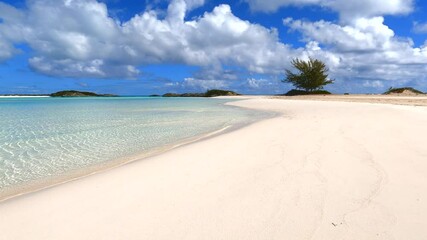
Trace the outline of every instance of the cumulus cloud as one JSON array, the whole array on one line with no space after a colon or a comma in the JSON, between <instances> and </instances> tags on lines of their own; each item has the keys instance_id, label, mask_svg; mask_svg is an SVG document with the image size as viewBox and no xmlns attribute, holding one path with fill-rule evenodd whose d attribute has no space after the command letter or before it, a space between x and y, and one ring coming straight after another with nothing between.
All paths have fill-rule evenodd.
<instances>
[{"instance_id":1,"label":"cumulus cloud","mask_svg":"<svg viewBox=\"0 0 427 240\"><path fill-rule=\"evenodd\" d=\"M248 3L252 10L268 12L277 11L279 8L289 6L300 6L315 5L330 9L339 13L342 19L349 20L360 17L369 17L387 15L406 14L412 11L413 7L413 0L392 0L388 1L368 0L349 1L347 0L244 0Z\"/></svg>"},{"instance_id":2,"label":"cumulus cloud","mask_svg":"<svg viewBox=\"0 0 427 240\"><path fill-rule=\"evenodd\" d=\"M83 76L87 77L98 78L123 78L132 79L136 76L141 72L135 67L131 65L124 65L106 64L103 60L99 59L92 60L88 61L76 61L71 59L47 60L42 57L34 57L29 60L29 64L31 68L39 72L49 76L57 76L74 78L78 78Z\"/></svg>"},{"instance_id":3,"label":"cumulus cloud","mask_svg":"<svg viewBox=\"0 0 427 240\"><path fill-rule=\"evenodd\" d=\"M12 57L18 53L19 51L13 47L13 45L9 42L8 42L3 39L1 39L2 36L0 35L0 62L4 61Z\"/></svg>"},{"instance_id":4,"label":"cumulus cloud","mask_svg":"<svg viewBox=\"0 0 427 240\"><path fill-rule=\"evenodd\" d=\"M192 77L185 78L182 82L167 83L167 85L175 87L173 90L180 91L193 91L197 92L204 91L211 89L215 89L228 88L232 86L234 82L237 82L239 77L239 72L232 70L224 70L221 66L217 65L217 66L208 67L199 69L198 71L194 72Z\"/></svg>"},{"instance_id":5,"label":"cumulus cloud","mask_svg":"<svg viewBox=\"0 0 427 240\"><path fill-rule=\"evenodd\" d=\"M201 68L201 69L193 73L193 77L197 79L218 80L233 81L238 79L240 74L240 72L236 70L225 70L220 66L216 65L218 66L213 66L205 68Z\"/></svg>"},{"instance_id":6,"label":"cumulus cloud","mask_svg":"<svg viewBox=\"0 0 427 240\"><path fill-rule=\"evenodd\" d=\"M273 79L275 80L260 78L261 79L253 78L249 78L247 79L246 80L247 86L252 89L256 90L270 88L274 88L281 84L281 81L277 79Z\"/></svg>"},{"instance_id":7,"label":"cumulus cloud","mask_svg":"<svg viewBox=\"0 0 427 240\"><path fill-rule=\"evenodd\" d=\"M375 88L375 89L379 88L383 88L384 86L383 82L381 81L376 80L372 81L371 81L365 80L367 81L364 81L363 85L364 87Z\"/></svg>"},{"instance_id":8,"label":"cumulus cloud","mask_svg":"<svg viewBox=\"0 0 427 240\"><path fill-rule=\"evenodd\" d=\"M20 27L22 26L11 24L15 19L22 20L24 16L21 12L10 6L0 1L0 62L9 59L21 51L16 49L13 45L14 42L22 40L22 36Z\"/></svg>"},{"instance_id":9,"label":"cumulus cloud","mask_svg":"<svg viewBox=\"0 0 427 240\"><path fill-rule=\"evenodd\" d=\"M0 42L0 58L6 59L14 55L12 43L25 42L35 51L35 56L29 60L31 68L47 75L75 77L135 77L138 73L137 66L146 64L175 63L206 67L228 64L244 67L250 71L262 73L280 71L289 56L289 47L279 41L277 31L240 19L234 15L228 5L220 5L195 20L188 21L184 20L188 10L203 5L204 0L173 0L169 5L166 17L162 18L153 10L146 11L124 22L119 22L109 16L107 6L94 0L32 0L27 3L27 9L20 10L5 4L0 5L0 15L4 22L0 26L0 35L14 35L16 39L6 38L7 42Z\"/></svg>"},{"instance_id":10,"label":"cumulus cloud","mask_svg":"<svg viewBox=\"0 0 427 240\"><path fill-rule=\"evenodd\" d=\"M371 18L360 18L347 25L339 25L334 23L323 21L314 22L289 19L291 18L284 19L284 24L292 30L301 32L308 46L323 46L316 48L312 48L311 54L326 58L325 56L329 56L332 75L341 78L352 78L378 80L409 81L420 77L421 72L425 73L427 70L425 63L427 60L427 50L426 46L416 47L411 39L396 37L394 31L384 24L384 17L373 17Z\"/></svg>"},{"instance_id":11,"label":"cumulus cloud","mask_svg":"<svg viewBox=\"0 0 427 240\"><path fill-rule=\"evenodd\" d=\"M185 78L183 82L181 84L183 88L188 89L193 89L197 91L202 90L200 91L205 91L209 89L216 89L227 88L230 84L229 82L221 80L213 80L189 78Z\"/></svg>"},{"instance_id":12,"label":"cumulus cloud","mask_svg":"<svg viewBox=\"0 0 427 240\"><path fill-rule=\"evenodd\" d=\"M370 51L368 52L386 50L395 47L400 47L399 40L393 38L395 33L387 26L383 24L385 18L381 17L375 17L373 18L362 18L356 19L352 25L346 25L342 26L330 22L324 21L312 22L300 20L294 20L291 18L284 19L283 23L291 29L299 31L303 33L306 40L313 40L331 46L339 51L350 51L357 52ZM402 43L405 45L411 44L409 42Z\"/></svg>"},{"instance_id":13,"label":"cumulus cloud","mask_svg":"<svg viewBox=\"0 0 427 240\"><path fill-rule=\"evenodd\" d=\"M189 11L196 8L204 5L205 1L206 0L185 0L185 2L187 6L187 11Z\"/></svg>"},{"instance_id":14,"label":"cumulus cloud","mask_svg":"<svg viewBox=\"0 0 427 240\"><path fill-rule=\"evenodd\" d=\"M324 5L340 13L341 17L348 20L360 17L369 17L387 15L394 15L405 14L410 13L413 9L413 0L391 0L387 1L369 0L362 0L354 1L340 0L330 1L324 0Z\"/></svg>"}]
</instances>

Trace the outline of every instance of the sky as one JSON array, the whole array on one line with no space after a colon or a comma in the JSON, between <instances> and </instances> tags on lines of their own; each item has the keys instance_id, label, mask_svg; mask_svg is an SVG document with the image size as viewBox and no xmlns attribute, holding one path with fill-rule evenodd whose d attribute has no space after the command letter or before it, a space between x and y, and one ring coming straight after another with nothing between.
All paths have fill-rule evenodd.
<instances>
[{"instance_id":1,"label":"sky","mask_svg":"<svg viewBox=\"0 0 427 240\"><path fill-rule=\"evenodd\" d=\"M329 69L329 77L336 82L324 88L334 93L381 93L391 87L409 86L427 92L427 1L417 0L239 0L235 1L201 0L9 0L0 2L0 94L22 93L43 94L68 89L127 95L139 95L162 94L168 92L200 92L210 89L228 89L247 94L281 94L293 87L280 81L285 78L285 69L293 70L290 63L294 58L307 59L311 57L324 61Z\"/></svg>"}]
</instances>

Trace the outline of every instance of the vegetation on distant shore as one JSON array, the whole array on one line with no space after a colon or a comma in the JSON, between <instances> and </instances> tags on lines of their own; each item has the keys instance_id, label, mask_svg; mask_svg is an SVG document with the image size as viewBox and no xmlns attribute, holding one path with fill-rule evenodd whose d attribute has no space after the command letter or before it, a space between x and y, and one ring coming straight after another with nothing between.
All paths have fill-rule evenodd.
<instances>
[{"instance_id":1,"label":"vegetation on distant shore","mask_svg":"<svg viewBox=\"0 0 427 240\"><path fill-rule=\"evenodd\" d=\"M396 88L392 88L392 86L389 90L384 93L385 95L394 94L402 94L406 93L413 94L424 94L424 93L418 90L411 87Z\"/></svg>"},{"instance_id":2,"label":"vegetation on distant shore","mask_svg":"<svg viewBox=\"0 0 427 240\"><path fill-rule=\"evenodd\" d=\"M331 93L325 90L306 91L299 90L293 89L284 94L286 96L290 96L307 95L330 95Z\"/></svg>"},{"instance_id":3,"label":"vegetation on distant shore","mask_svg":"<svg viewBox=\"0 0 427 240\"><path fill-rule=\"evenodd\" d=\"M51 97L114 97L117 95L109 94L98 94L93 92L89 92L70 90L64 90L66 91L61 91L50 94Z\"/></svg>"},{"instance_id":4,"label":"vegetation on distant shore","mask_svg":"<svg viewBox=\"0 0 427 240\"><path fill-rule=\"evenodd\" d=\"M203 93L185 93L181 94L175 93L167 93L162 96L164 97L205 97L205 94Z\"/></svg>"},{"instance_id":5,"label":"vegetation on distant shore","mask_svg":"<svg viewBox=\"0 0 427 240\"><path fill-rule=\"evenodd\" d=\"M162 96L164 97L208 97L227 96L236 96L241 95L237 93L232 91L226 90L212 89L214 90L209 90L204 93L185 93L181 94L173 93L167 93Z\"/></svg>"},{"instance_id":6,"label":"vegetation on distant shore","mask_svg":"<svg viewBox=\"0 0 427 240\"><path fill-rule=\"evenodd\" d=\"M236 96L241 95L233 91L226 90L212 89L214 90L209 90L205 93L205 97L209 97L226 96Z\"/></svg>"}]
</instances>

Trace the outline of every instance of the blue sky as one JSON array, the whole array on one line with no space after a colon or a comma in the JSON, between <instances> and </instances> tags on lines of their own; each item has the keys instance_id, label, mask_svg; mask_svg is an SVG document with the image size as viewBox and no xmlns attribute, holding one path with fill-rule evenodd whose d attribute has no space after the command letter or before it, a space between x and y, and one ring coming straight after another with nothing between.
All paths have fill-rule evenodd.
<instances>
[{"instance_id":1,"label":"blue sky","mask_svg":"<svg viewBox=\"0 0 427 240\"><path fill-rule=\"evenodd\" d=\"M42 0L12 1L0 1L0 94L17 93L48 93L65 89L71 89L130 95L160 94L167 92L199 92L214 88L229 89L248 94L274 94L286 92L292 87L279 81L284 78L284 69L290 69L291 59L314 57L326 62L330 70L330 76L336 83L325 88L336 93L379 93L391 87L411 86L427 92L427 5L426 1L404 0L385 1L369 0L248 0L228 1L206 0L102 0Z\"/></svg>"}]
</instances>

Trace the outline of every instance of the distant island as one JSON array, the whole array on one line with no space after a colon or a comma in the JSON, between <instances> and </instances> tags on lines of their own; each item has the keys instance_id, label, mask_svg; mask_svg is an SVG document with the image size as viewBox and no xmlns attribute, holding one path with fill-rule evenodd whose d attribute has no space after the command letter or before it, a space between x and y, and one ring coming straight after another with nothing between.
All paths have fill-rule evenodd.
<instances>
[{"instance_id":1,"label":"distant island","mask_svg":"<svg viewBox=\"0 0 427 240\"><path fill-rule=\"evenodd\" d=\"M409 96L414 95L423 95L426 93L422 93L424 92L418 90L411 87L396 88L392 88L392 86L389 90L384 93L384 95L405 95Z\"/></svg>"},{"instance_id":2,"label":"distant island","mask_svg":"<svg viewBox=\"0 0 427 240\"><path fill-rule=\"evenodd\" d=\"M214 90L209 90L204 93L185 93L181 94L173 93L167 93L162 96L164 97L208 97L227 96L237 96L241 95L233 91L226 90L212 89Z\"/></svg>"},{"instance_id":3,"label":"distant island","mask_svg":"<svg viewBox=\"0 0 427 240\"><path fill-rule=\"evenodd\" d=\"M70 90L64 90L66 91L61 91L50 94L49 96L54 97L117 97L117 95L109 94L98 94L93 92L89 92Z\"/></svg>"}]
</instances>

